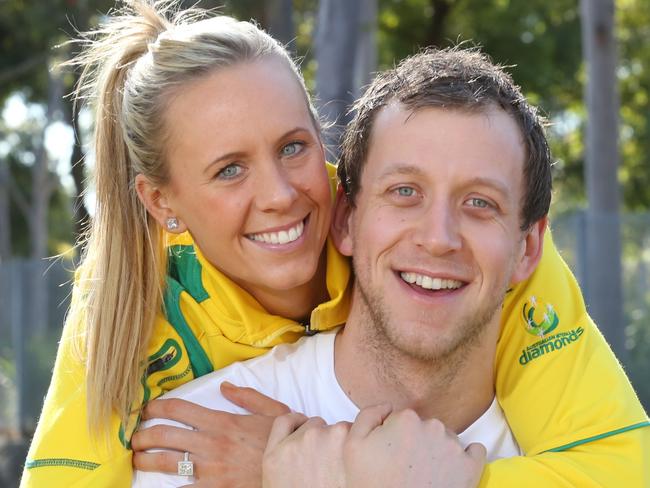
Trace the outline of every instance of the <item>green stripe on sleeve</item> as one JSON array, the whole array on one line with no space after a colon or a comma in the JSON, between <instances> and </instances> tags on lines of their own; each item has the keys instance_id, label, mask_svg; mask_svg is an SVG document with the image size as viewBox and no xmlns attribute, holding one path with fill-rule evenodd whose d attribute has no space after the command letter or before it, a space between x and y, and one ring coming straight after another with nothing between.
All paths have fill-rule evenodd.
<instances>
[{"instance_id":1,"label":"green stripe on sleeve","mask_svg":"<svg viewBox=\"0 0 650 488\"><path fill-rule=\"evenodd\" d=\"M32 469L36 468L56 466L78 468L88 470L93 470L100 466L100 464L92 462L74 459L62 458L46 458L44 459L28 460L25 464L25 469Z\"/></svg>"},{"instance_id":2,"label":"green stripe on sleeve","mask_svg":"<svg viewBox=\"0 0 650 488\"><path fill-rule=\"evenodd\" d=\"M625 427L587 438L573 442L554 448L544 451L545 452L561 452L583 444L598 440L619 434L640 428L650 426L650 421L645 421Z\"/></svg>"}]
</instances>

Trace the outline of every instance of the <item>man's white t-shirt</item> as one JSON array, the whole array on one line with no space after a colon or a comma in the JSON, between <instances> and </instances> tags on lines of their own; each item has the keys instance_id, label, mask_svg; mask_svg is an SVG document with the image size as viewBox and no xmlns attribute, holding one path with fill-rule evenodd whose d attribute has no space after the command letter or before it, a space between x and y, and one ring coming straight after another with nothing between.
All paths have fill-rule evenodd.
<instances>
[{"instance_id":1,"label":"man's white t-shirt","mask_svg":"<svg viewBox=\"0 0 650 488\"><path fill-rule=\"evenodd\" d=\"M220 392L220 382L228 381L238 386L251 387L285 404L294 411L302 413L309 417L320 416L330 425L340 421L353 421L360 410L344 392L336 379L334 367L334 343L337 330L302 338L294 344L278 345L265 355L243 362L237 363L194 380L162 396L162 398L181 398L211 409L243 414L249 413L224 399ZM495 399L483 415L458 436L463 447L473 442L480 442L486 447L488 461L521 454L499 405ZM190 483L194 480L190 477L151 472L135 471L132 486L140 488L149 487L179 487ZM153 419L143 422L141 429L161 424L187 427L182 424L166 419Z\"/></svg>"}]
</instances>

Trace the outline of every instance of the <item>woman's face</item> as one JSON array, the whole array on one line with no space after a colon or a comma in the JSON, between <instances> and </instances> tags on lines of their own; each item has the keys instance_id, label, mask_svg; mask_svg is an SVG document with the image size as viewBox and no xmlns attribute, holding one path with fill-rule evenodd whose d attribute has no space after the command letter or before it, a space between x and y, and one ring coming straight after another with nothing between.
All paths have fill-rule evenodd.
<instances>
[{"instance_id":1,"label":"woman's face","mask_svg":"<svg viewBox=\"0 0 650 488\"><path fill-rule=\"evenodd\" d=\"M279 59L267 59L237 65L216 71L178 89L171 98L164 116L168 137L165 141L167 159L170 169L170 182L161 190L167 204L182 225L187 227L207 259L234 281L258 298L311 285L328 232L331 212L331 198L322 145L312 119L301 87L288 67Z\"/></svg>"}]
</instances>

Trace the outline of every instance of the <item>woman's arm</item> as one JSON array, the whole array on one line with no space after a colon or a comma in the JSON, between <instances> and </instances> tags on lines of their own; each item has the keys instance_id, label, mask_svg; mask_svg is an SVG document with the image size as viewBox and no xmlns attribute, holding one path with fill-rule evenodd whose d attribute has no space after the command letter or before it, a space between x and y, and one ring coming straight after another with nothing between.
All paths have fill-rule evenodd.
<instances>
[{"instance_id":1,"label":"woman's arm","mask_svg":"<svg viewBox=\"0 0 650 488\"><path fill-rule=\"evenodd\" d=\"M504 304L502 331L496 355L496 393L514 435L527 457L502 460L489 466L484 477L485 486L502 486L515 475L519 479L528 471L527 482L558 486L588 486L593 483L612 487L612 480L625 475L637 480L648 473L641 459L650 459L648 418L626 376L605 340L588 315L577 283L547 233L543 257L533 276L509 293ZM625 486L644 486L633 483Z\"/></svg>"},{"instance_id":2,"label":"woman's arm","mask_svg":"<svg viewBox=\"0 0 650 488\"><path fill-rule=\"evenodd\" d=\"M39 488L45 486L55 488L106 487L129 487L131 482L131 451L124 446L119 437L120 422L116 414L112 417L107 438L92 439L88 429L86 401L85 365L79 357L78 348L75 343L83 336L83 327L68 321L65 325L54 368L52 379L34 437L31 444L23 473L20 488Z\"/></svg>"}]
</instances>

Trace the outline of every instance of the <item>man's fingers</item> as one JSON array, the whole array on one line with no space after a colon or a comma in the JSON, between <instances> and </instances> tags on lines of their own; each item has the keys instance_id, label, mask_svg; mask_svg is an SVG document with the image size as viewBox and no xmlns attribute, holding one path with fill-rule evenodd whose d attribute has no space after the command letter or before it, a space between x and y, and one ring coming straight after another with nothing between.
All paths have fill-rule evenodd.
<instances>
[{"instance_id":1,"label":"man's fingers","mask_svg":"<svg viewBox=\"0 0 650 488\"><path fill-rule=\"evenodd\" d=\"M197 443L200 435L198 432L188 429L166 425L155 425L135 432L131 440L131 446L134 451L142 451L150 449L180 449L190 451Z\"/></svg>"},{"instance_id":2,"label":"man's fingers","mask_svg":"<svg viewBox=\"0 0 650 488\"><path fill-rule=\"evenodd\" d=\"M222 395L229 401L251 413L256 414L276 417L285 414L290 413L289 407L284 404L265 395L250 387L239 387L224 381L220 387Z\"/></svg>"},{"instance_id":3,"label":"man's fingers","mask_svg":"<svg viewBox=\"0 0 650 488\"><path fill-rule=\"evenodd\" d=\"M384 421L392 411L392 406L386 402L372 407L367 407L361 410L357 416L349 431L350 437L358 437L362 438L367 436L370 432L383 423Z\"/></svg>"},{"instance_id":4,"label":"man's fingers","mask_svg":"<svg viewBox=\"0 0 650 488\"><path fill-rule=\"evenodd\" d=\"M279 444L299 427L305 423L309 418L299 413L290 413L277 417L274 422L267 442L266 450L268 451Z\"/></svg>"},{"instance_id":5,"label":"man's fingers","mask_svg":"<svg viewBox=\"0 0 650 488\"><path fill-rule=\"evenodd\" d=\"M469 456L478 462L482 465L486 462L486 449L484 445L480 443L472 443L467 446L466 451Z\"/></svg>"}]
</instances>

